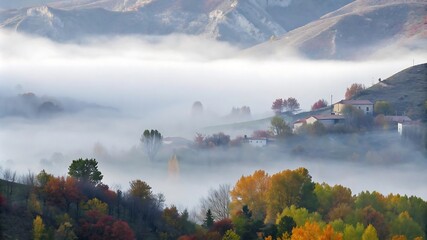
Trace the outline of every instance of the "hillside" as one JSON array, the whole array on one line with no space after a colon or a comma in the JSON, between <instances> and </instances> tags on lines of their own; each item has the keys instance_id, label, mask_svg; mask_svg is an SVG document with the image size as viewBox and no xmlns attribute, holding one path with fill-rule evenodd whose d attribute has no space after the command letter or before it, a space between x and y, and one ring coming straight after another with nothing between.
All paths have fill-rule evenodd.
<instances>
[{"instance_id":1,"label":"hillside","mask_svg":"<svg viewBox=\"0 0 427 240\"><path fill-rule=\"evenodd\" d=\"M381 100L387 101L393 105L394 109L398 115L407 114L414 119L419 119L425 117L425 101L427 101L427 63L414 66L401 71L386 79L368 88L353 98L354 99L366 99L373 102ZM211 132L218 131L234 131L245 132L248 134L255 130L268 129L270 125L271 117L249 121L207 127L202 130ZM313 111L300 112L292 116L286 115L282 115L286 122L291 123L299 119L307 118L307 117L318 114L327 114L331 111L329 107Z\"/></svg>"},{"instance_id":2,"label":"hillside","mask_svg":"<svg viewBox=\"0 0 427 240\"><path fill-rule=\"evenodd\" d=\"M425 117L425 103L427 100L427 63L413 66L399 72L388 78L381 81L357 95L353 99L367 99L373 102L381 100L390 102L398 115L407 114L414 119Z\"/></svg>"},{"instance_id":3,"label":"hillside","mask_svg":"<svg viewBox=\"0 0 427 240\"><path fill-rule=\"evenodd\" d=\"M387 46L419 48L425 49L426 43L427 30L424 20L427 15L427 2L419 0L413 0L409 1L401 0L386 1L374 0L357 0L335 11L325 15L318 20L289 32L278 39L261 44L247 51L249 55L255 54L260 55L280 55L285 56L289 54L289 48L298 50L303 55L311 58L320 59L362 59L371 54Z\"/></svg>"}]
</instances>

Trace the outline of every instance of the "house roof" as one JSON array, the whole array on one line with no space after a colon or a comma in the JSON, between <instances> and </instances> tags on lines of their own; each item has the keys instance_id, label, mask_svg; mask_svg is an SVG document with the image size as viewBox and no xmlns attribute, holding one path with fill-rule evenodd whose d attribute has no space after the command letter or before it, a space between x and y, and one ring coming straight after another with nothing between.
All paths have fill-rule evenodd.
<instances>
[{"instance_id":1,"label":"house roof","mask_svg":"<svg viewBox=\"0 0 427 240\"><path fill-rule=\"evenodd\" d=\"M328 114L330 115L318 115L310 116L316 118L318 120L338 120L345 119L345 116L341 115L332 115Z\"/></svg>"},{"instance_id":2,"label":"house roof","mask_svg":"<svg viewBox=\"0 0 427 240\"><path fill-rule=\"evenodd\" d=\"M407 116L384 116L385 120L391 122L401 122L399 123L405 122L409 122L413 120L411 119Z\"/></svg>"},{"instance_id":3,"label":"house roof","mask_svg":"<svg viewBox=\"0 0 427 240\"><path fill-rule=\"evenodd\" d=\"M293 124L300 123L306 123L306 119L298 119L298 120L293 123Z\"/></svg>"},{"instance_id":4,"label":"house roof","mask_svg":"<svg viewBox=\"0 0 427 240\"><path fill-rule=\"evenodd\" d=\"M342 100L339 102L337 102L341 104L352 105L373 105L373 103L369 100Z\"/></svg>"}]
</instances>

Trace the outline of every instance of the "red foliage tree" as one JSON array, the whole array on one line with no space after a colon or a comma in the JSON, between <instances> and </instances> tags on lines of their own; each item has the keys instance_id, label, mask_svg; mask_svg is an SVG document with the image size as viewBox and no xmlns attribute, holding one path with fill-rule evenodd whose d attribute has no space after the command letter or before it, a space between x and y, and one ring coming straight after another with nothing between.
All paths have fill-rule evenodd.
<instances>
[{"instance_id":1,"label":"red foliage tree","mask_svg":"<svg viewBox=\"0 0 427 240\"><path fill-rule=\"evenodd\" d=\"M120 220L118 220L114 222L111 228L111 236L107 239L124 240L131 240L136 239L132 230L129 226L128 223Z\"/></svg>"},{"instance_id":2,"label":"red foliage tree","mask_svg":"<svg viewBox=\"0 0 427 240\"><path fill-rule=\"evenodd\" d=\"M323 99L320 99L312 105L311 110L315 110L326 107L328 106L328 102L327 101Z\"/></svg>"},{"instance_id":3,"label":"red foliage tree","mask_svg":"<svg viewBox=\"0 0 427 240\"><path fill-rule=\"evenodd\" d=\"M253 132L252 135L253 138L267 138L271 137L271 132L264 130L257 130Z\"/></svg>"},{"instance_id":4,"label":"red foliage tree","mask_svg":"<svg viewBox=\"0 0 427 240\"><path fill-rule=\"evenodd\" d=\"M272 109L275 113L276 114L280 114L283 110L283 99L279 98L280 99L276 99L273 103L271 109L272 107Z\"/></svg>"},{"instance_id":5,"label":"red foliage tree","mask_svg":"<svg viewBox=\"0 0 427 240\"><path fill-rule=\"evenodd\" d=\"M347 89L345 93L345 99L348 100L350 99L357 94L365 89L365 86L362 84L354 83L348 88Z\"/></svg>"},{"instance_id":6,"label":"red foliage tree","mask_svg":"<svg viewBox=\"0 0 427 240\"><path fill-rule=\"evenodd\" d=\"M227 232L227 230L233 229L233 225L231 219L227 218L214 222L214 223L211 229L213 231L220 233L221 237L222 236Z\"/></svg>"},{"instance_id":7,"label":"red foliage tree","mask_svg":"<svg viewBox=\"0 0 427 240\"><path fill-rule=\"evenodd\" d=\"M44 188L45 188L44 192L46 193L46 199L48 204L54 206L59 207L63 209L65 209L66 205L66 202L64 196L63 197L64 191L64 180L58 177L53 177L48 180L48 181Z\"/></svg>"},{"instance_id":8,"label":"red foliage tree","mask_svg":"<svg viewBox=\"0 0 427 240\"><path fill-rule=\"evenodd\" d=\"M132 230L126 222L120 220L116 220L111 216L103 214L95 210L91 210L93 211L88 211L83 219L81 219L81 227L79 233L79 239L96 240L107 240L111 239L124 240L131 240L136 239Z\"/></svg>"}]
</instances>

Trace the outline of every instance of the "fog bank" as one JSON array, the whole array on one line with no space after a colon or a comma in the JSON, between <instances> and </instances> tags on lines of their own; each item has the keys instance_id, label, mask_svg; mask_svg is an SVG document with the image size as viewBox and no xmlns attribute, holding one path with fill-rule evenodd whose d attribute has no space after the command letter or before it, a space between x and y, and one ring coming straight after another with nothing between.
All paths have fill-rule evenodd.
<instances>
[{"instance_id":1,"label":"fog bank","mask_svg":"<svg viewBox=\"0 0 427 240\"><path fill-rule=\"evenodd\" d=\"M14 116L0 118L0 166L24 173L30 170L36 173L43 169L56 175L65 175L72 160L79 158L96 158L105 177L104 183L127 190L129 180L140 179L146 181L157 192L165 193L168 205L174 203L181 207L192 207L209 189L223 183L233 184L242 174L250 174L256 169L265 169L272 174L287 168L308 167L314 181L348 186L356 193L363 190L378 190L384 193L414 194L427 199L427 192L422 183L427 182L425 159L408 159L408 163L371 165L364 163L337 162L324 159L301 159L290 155L274 156L264 153L251 163L231 162L226 165L213 162L198 165L193 162L186 164L182 158L179 180L168 178L167 160L172 156L167 154L159 155L157 163L150 163L140 148L139 139L144 129L157 129L165 136L181 136L190 140L206 126L220 124L233 107L250 106L253 118L271 116L271 103L277 98L296 97L305 111L318 99L323 98L329 101L332 94L334 102L342 99L346 88L353 83L361 83L368 87L372 84L412 65L427 61L427 55L419 52L405 52L398 58L381 57L364 61L312 61L291 55L283 59L257 59L240 57L238 50L225 44L203 40L197 37L175 36L156 38L129 37L106 39L88 39L79 44L72 43L60 44L45 39L8 32L0 31L0 99L28 92L60 99L67 98L112 107L118 111L102 109L87 109L79 112L59 114L49 118L26 119ZM194 101L199 101L203 104L205 120L196 124L191 117L191 107Z\"/></svg>"}]
</instances>

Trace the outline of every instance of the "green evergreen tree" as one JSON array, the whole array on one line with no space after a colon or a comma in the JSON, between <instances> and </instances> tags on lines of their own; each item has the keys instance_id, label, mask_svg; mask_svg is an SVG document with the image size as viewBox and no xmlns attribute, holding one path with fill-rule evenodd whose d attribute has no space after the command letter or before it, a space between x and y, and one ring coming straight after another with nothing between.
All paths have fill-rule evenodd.
<instances>
[{"instance_id":1,"label":"green evergreen tree","mask_svg":"<svg viewBox=\"0 0 427 240\"><path fill-rule=\"evenodd\" d=\"M212 213L210 209L208 209L206 213L206 216L203 222L203 226L208 229L209 229L213 226L214 222L214 219Z\"/></svg>"}]
</instances>

